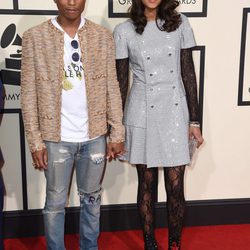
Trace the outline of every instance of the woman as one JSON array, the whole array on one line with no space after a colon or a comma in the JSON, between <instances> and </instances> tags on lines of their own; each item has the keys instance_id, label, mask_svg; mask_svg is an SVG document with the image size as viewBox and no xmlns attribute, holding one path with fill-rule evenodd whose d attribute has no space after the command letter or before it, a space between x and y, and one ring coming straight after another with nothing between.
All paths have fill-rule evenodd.
<instances>
[{"instance_id":1,"label":"woman","mask_svg":"<svg viewBox=\"0 0 250 250\"><path fill-rule=\"evenodd\" d=\"M137 202L143 230L145 249L158 249L154 234L154 202L153 191L157 183L157 167L164 166L164 174L165 184L168 200L167 208L168 212L169 234L169 249L180 249L180 242L185 206L183 187L183 178L186 165L190 164L189 145L189 139L194 138L197 142L197 148L201 145L203 141L200 129L198 112L197 87L191 48L196 46L192 30L186 17L175 10L179 3L174 0L132 0L132 5L130 9L130 19L115 28L114 35L116 46L116 60L117 72L124 106L127 94L129 63L133 74L133 83L125 106L124 117L124 123L126 127L126 150L125 159L136 165L138 176L138 198Z\"/></svg>"}]
</instances>

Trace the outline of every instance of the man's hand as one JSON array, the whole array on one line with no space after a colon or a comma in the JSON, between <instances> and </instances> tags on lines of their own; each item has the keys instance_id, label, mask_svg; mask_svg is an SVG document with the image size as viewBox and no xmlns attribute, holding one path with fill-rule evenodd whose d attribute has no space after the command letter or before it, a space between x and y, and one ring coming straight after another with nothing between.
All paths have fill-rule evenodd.
<instances>
[{"instance_id":1,"label":"man's hand","mask_svg":"<svg viewBox=\"0 0 250 250\"><path fill-rule=\"evenodd\" d=\"M109 142L107 145L107 156L106 154L107 160L111 161L111 160L116 158L118 156L116 155L123 154L125 151L124 146L124 142L118 143Z\"/></svg>"},{"instance_id":2,"label":"man's hand","mask_svg":"<svg viewBox=\"0 0 250 250\"><path fill-rule=\"evenodd\" d=\"M38 150L32 153L32 157L33 161L32 166L33 164L34 168L41 170L43 170L47 169L48 161L48 156L47 149L41 149L43 150Z\"/></svg>"}]
</instances>

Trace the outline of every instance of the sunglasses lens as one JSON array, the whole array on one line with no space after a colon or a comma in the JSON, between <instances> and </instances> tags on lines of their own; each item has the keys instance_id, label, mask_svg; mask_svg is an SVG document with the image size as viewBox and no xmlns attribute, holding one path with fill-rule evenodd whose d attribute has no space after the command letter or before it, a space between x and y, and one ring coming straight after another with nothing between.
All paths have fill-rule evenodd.
<instances>
[{"instance_id":1,"label":"sunglasses lens","mask_svg":"<svg viewBox=\"0 0 250 250\"><path fill-rule=\"evenodd\" d=\"M72 54L72 59L74 62L78 62L80 58L79 53L75 52Z\"/></svg>"},{"instance_id":2,"label":"sunglasses lens","mask_svg":"<svg viewBox=\"0 0 250 250\"><path fill-rule=\"evenodd\" d=\"M76 40L72 40L71 42L71 46L75 49L78 49L78 42Z\"/></svg>"}]
</instances>

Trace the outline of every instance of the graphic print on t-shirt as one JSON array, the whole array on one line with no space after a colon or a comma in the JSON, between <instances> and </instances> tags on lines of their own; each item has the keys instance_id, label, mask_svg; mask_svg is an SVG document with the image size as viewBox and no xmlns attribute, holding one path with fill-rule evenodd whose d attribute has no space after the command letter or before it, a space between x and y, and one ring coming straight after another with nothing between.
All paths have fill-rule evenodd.
<instances>
[{"instance_id":1,"label":"graphic print on t-shirt","mask_svg":"<svg viewBox=\"0 0 250 250\"><path fill-rule=\"evenodd\" d=\"M74 85L72 84L72 80L78 78L80 82L81 80L82 82L83 74L83 68L82 63L78 64L71 62L71 64L65 65L64 71L63 73L63 77L62 86L65 91L73 89Z\"/></svg>"}]
</instances>

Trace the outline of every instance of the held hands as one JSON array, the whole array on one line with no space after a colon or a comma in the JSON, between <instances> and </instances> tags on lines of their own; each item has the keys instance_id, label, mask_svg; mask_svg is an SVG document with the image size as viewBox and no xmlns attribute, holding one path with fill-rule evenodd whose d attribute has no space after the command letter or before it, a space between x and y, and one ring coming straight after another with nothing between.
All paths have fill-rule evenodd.
<instances>
[{"instance_id":1,"label":"held hands","mask_svg":"<svg viewBox=\"0 0 250 250\"><path fill-rule=\"evenodd\" d=\"M43 149L41 150L37 150L34 152L32 154L33 163L31 164L33 165L35 169L44 170L48 169L47 168L48 162L48 156L47 149Z\"/></svg>"},{"instance_id":2,"label":"held hands","mask_svg":"<svg viewBox=\"0 0 250 250\"><path fill-rule=\"evenodd\" d=\"M125 151L124 147L124 143L122 142L118 143L110 142L107 145L107 153L106 157L108 161L112 161L110 160L117 159L115 158L119 155L122 155Z\"/></svg>"},{"instance_id":3,"label":"held hands","mask_svg":"<svg viewBox=\"0 0 250 250\"><path fill-rule=\"evenodd\" d=\"M36 151L32 153L32 157L33 161L32 165L33 165L35 169L44 170L46 170L48 165L48 156L47 149L44 149L40 150L36 150ZM124 144L123 142L119 143L115 143L109 142L107 146L107 160L111 161L112 159L116 159L117 156L124 153Z\"/></svg>"}]
</instances>

